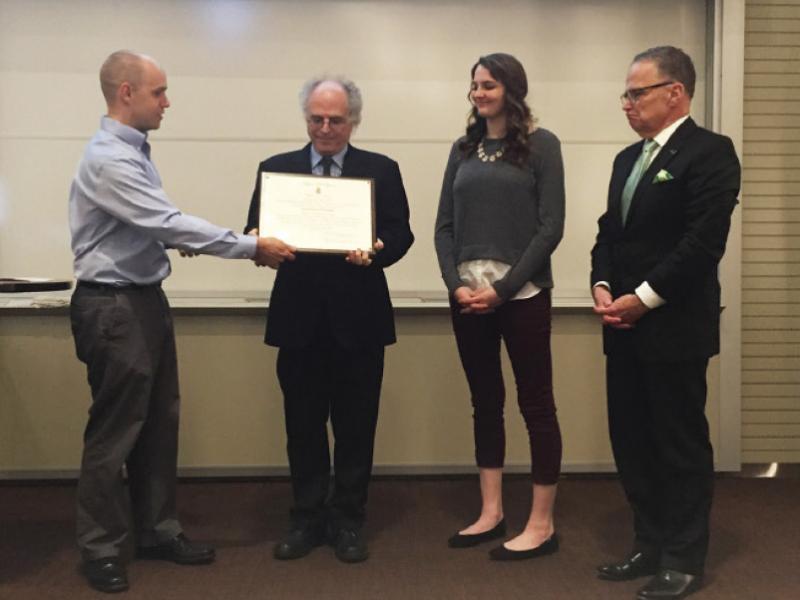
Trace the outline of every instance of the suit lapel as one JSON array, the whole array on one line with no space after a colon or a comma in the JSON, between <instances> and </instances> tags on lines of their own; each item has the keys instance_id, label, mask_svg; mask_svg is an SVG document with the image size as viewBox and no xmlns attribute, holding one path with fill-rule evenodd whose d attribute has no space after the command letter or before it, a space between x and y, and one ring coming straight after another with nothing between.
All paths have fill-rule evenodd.
<instances>
[{"instance_id":1,"label":"suit lapel","mask_svg":"<svg viewBox=\"0 0 800 600\"><path fill-rule=\"evenodd\" d=\"M363 152L350 144L349 147L344 157L344 163L342 167L342 177L360 177L359 173L363 172L362 163Z\"/></svg>"},{"instance_id":2,"label":"suit lapel","mask_svg":"<svg viewBox=\"0 0 800 600\"><path fill-rule=\"evenodd\" d=\"M295 172L299 174L311 174L312 170L311 165L311 159L310 155L311 145L309 142L305 147L300 150L293 153L291 160L293 161L292 172Z\"/></svg>"},{"instance_id":3,"label":"suit lapel","mask_svg":"<svg viewBox=\"0 0 800 600\"><path fill-rule=\"evenodd\" d=\"M678 127L641 177L632 198L626 225L632 222L635 215L637 204L639 204L642 196L650 187L656 174L667 167L670 163L679 153L686 141L698 127L690 117ZM642 143L636 146L641 153ZM631 170L629 168L624 178L626 179ZM638 152L634 158L634 163L638 156ZM624 179L621 184L624 188Z\"/></svg>"},{"instance_id":4,"label":"suit lapel","mask_svg":"<svg viewBox=\"0 0 800 600\"><path fill-rule=\"evenodd\" d=\"M649 166L642 178L636 191L637 195L644 187L644 183L652 183L654 177L660 170L665 168L672 161L682 148L686 141L698 127L690 117L676 130L656 157Z\"/></svg>"}]
</instances>

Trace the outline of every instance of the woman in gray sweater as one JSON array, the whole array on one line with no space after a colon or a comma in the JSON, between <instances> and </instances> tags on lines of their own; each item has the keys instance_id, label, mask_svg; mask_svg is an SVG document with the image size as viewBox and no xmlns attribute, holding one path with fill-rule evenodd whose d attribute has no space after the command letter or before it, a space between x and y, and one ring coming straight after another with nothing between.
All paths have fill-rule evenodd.
<instances>
[{"instance_id":1,"label":"woman in gray sweater","mask_svg":"<svg viewBox=\"0 0 800 600\"><path fill-rule=\"evenodd\" d=\"M481 57L472 68L469 98L473 106L465 135L453 144L444 177L435 229L435 245L442 276L450 294L452 321L459 353L471 392L477 464L479 468L482 506L478 519L447 541L452 548L468 547L506 535L502 498L502 473L505 452L504 389L500 358L500 339L504 340L512 364L518 395L518 403L528 431L532 458L533 501L530 516L523 532L489 552L494 560L515 560L550 554L559 548L552 515L561 460L561 439L553 395L550 346L552 273L549 259L564 233L564 174L559 140L549 131L536 127L525 99L528 89L524 68L512 55L497 53Z\"/></svg>"}]
</instances>

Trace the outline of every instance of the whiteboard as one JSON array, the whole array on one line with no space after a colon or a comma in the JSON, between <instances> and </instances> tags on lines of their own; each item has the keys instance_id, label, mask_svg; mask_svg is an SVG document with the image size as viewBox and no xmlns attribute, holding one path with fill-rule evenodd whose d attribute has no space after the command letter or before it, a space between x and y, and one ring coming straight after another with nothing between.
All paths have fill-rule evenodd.
<instances>
[{"instance_id":1,"label":"whiteboard","mask_svg":"<svg viewBox=\"0 0 800 600\"><path fill-rule=\"evenodd\" d=\"M393 294L429 297L444 294L433 247L433 228L443 170L452 141L463 133L468 109L469 69L479 55L501 50L516 55L528 70L529 102L539 123L561 138L566 171L567 212L565 236L554 256L555 296L585 294L596 221L604 209L611 163L617 151L637 138L625 121L618 99L630 61L637 52L654 45L674 44L694 58L699 77L693 115L701 125L705 120L707 11L704 1L651 2L630 0L502 0L491 2L468 0L371 0L219 1L181 0L125 2L0 0L0 275L71 276L67 207L68 189L85 144L96 129L105 108L97 80L98 67L109 53L123 47L153 55L167 71L171 105L159 131L152 133L153 156L171 200L184 211L238 231L243 228L258 163L269 155L302 147L307 140L296 94L305 79L321 73L343 74L358 82L364 97L363 121L351 140L354 145L386 154L398 161L407 190L416 242L404 259L386 271ZM184 292L228 292L235 295L271 288L273 274L248 262L209 258L181 259L175 254L167 289Z\"/></svg>"}]
</instances>

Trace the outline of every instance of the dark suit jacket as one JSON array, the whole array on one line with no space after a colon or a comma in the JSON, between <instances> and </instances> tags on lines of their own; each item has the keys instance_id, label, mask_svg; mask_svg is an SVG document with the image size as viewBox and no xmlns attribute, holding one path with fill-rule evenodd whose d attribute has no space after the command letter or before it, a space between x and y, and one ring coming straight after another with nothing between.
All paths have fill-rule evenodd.
<instances>
[{"instance_id":1,"label":"dark suit jacket","mask_svg":"<svg viewBox=\"0 0 800 600\"><path fill-rule=\"evenodd\" d=\"M699 127L689 117L673 134L642 177L632 199L626 224L622 223L620 204L623 187L642 148L642 141L626 148L615 159L609 189L607 210L598 221L599 231L592 253L591 284L608 281L614 298L633 292L645 280L665 300L666 304L648 312L628 332L604 326L604 350L608 354L630 343L643 360L668 361L709 357L719 352L720 288L717 275L717 266L724 252L732 212L736 204L740 185L740 167L731 139ZM673 178L663 182L653 182L661 170L667 171Z\"/></svg>"},{"instance_id":2,"label":"dark suit jacket","mask_svg":"<svg viewBox=\"0 0 800 600\"><path fill-rule=\"evenodd\" d=\"M397 163L386 156L357 149L351 145L345 156L342 177L373 178L375 189L376 233L385 245L369 267L355 266L346 262L343 255L298 253L294 262L284 262L279 267L270 299L265 342L272 346L297 348L309 345L322 329L332 334L341 345L352 348L384 346L396 342L392 307L383 269L398 261L408 250L414 239L409 224L408 202ZM259 226L260 173L264 171L286 173L311 174L310 143L301 150L277 155L260 163L255 188L252 197L245 232Z\"/></svg>"}]
</instances>

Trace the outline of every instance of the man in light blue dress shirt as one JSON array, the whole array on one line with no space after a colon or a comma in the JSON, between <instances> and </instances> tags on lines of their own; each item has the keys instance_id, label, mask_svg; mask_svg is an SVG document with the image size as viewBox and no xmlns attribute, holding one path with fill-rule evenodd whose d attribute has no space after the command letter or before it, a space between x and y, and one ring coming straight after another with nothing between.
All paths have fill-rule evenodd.
<instances>
[{"instance_id":1,"label":"man in light blue dress shirt","mask_svg":"<svg viewBox=\"0 0 800 600\"><path fill-rule=\"evenodd\" d=\"M252 259L259 265L275 266L294 257L294 249L274 239L240 235L178 210L164 193L159 175L151 160L147 132L158 128L168 105L166 75L152 58L122 50L109 56L100 70L101 85L109 110L87 147L70 190L69 215L77 287L71 302L71 322L77 355L86 365L93 399L84 436L84 447L77 496L77 533L84 573L92 587L108 593L128 589L127 574L122 557L134 542L137 557L168 560L181 564L203 564L215 560L213 547L188 541L182 532L175 503L179 398L174 334L169 305L160 285L172 269L165 249L173 247L190 254L204 253L226 258ZM128 474L128 491L123 484L123 464Z\"/></svg>"}]
</instances>

